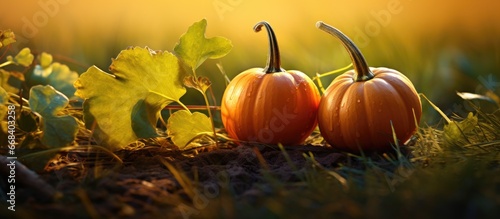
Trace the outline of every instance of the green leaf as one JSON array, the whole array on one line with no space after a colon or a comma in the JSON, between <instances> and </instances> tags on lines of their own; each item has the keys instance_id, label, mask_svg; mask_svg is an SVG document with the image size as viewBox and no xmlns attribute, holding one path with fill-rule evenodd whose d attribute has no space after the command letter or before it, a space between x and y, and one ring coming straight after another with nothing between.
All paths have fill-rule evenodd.
<instances>
[{"instance_id":1,"label":"green leaf","mask_svg":"<svg viewBox=\"0 0 500 219\"><path fill-rule=\"evenodd\" d=\"M154 92L150 92L146 94L145 98L140 100L133 106L132 113L132 128L134 132L139 134L139 137L144 136L142 137L156 136L156 129L154 125L158 121L160 111L165 107L165 96Z\"/></svg>"},{"instance_id":2,"label":"green leaf","mask_svg":"<svg viewBox=\"0 0 500 219\"><path fill-rule=\"evenodd\" d=\"M176 45L174 49L177 56L188 66L193 70L197 69L207 58L216 59L221 58L228 54L232 48L231 41L225 38L221 37L206 38L205 34L207 23L208 22L204 19L198 22L197 22L190 26L186 33L182 35L179 41Z\"/></svg>"},{"instance_id":3,"label":"green leaf","mask_svg":"<svg viewBox=\"0 0 500 219\"><path fill-rule=\"evenodd\" d=\"M53 59L52 55L44 52L43 51L39 57L40 62L40 66L43 68L45 68L49 67L53 60Z\"/></svg>"},{"instance_id":4,"label":"green leaf","mask_svg":"<svg viewBox=\"0 0 500 219\"><path fill-rule=\"evenodd\" d=\"M2 87L0 87L0 104L7 104L8 102L9 96L6 90Z\"/></svg>"},{"instance_id":5,"label":"green leaf","mask_svg":"<svg viewBox=\"0 0 500 219\"><path fill-rule=\"evenodd\" d=\"M43 123L41 128L43 132L41 142L45 145L51 147L60 147L68 145L75 140L78 129L78 125L76 119L69 115L59 115L64 108L68 105L69 101L66 96L48 85L46 86L38 85L31 88L29 102L31 110L39 114L42 118Z\"/></svg>"},{"instance_id":6,"label":"green leaf","mask_svg":"<svg viewBox=\"0 0 500 219\"><path fill-rule=\"evenodd\" d=\"M467 138L467 134L471 133L478 124L478 120L477 116L470 112L467 117L463 120L459 122L457 122L453 121L445 125L443 129L444 133L445 140L450 143L457 143L461 141L462 140Z\"/></svg>"},{"instance_id":7,"label":"green leaf","mask_svg":"<svg viewBox=\"0 0 500 219\"><path fill-rule=\"evenodd\" d=\"M73 97L76 90L73 84L77 80L79 76L77 72L70 70L68 66L57 62L52 63L45 67L42 66L45 65L51 60L51 56L49 54L50 58L45 55L44 65L36 65L34 69L32 74L29 79L29 83L33 85L39 85L37 84L46 85L50 85L67 96L68 97Z\"/></svg>"},{"instance_id":8,"label":"green leaf","mask_svg":"<svg viewBox=\"0 0 500 219\"><path fill-rule=\"evenodd\" d=\"M7 60L12 62L17 65L21 65L27 67L33 62L34 58L34 57L29 48L24 48L13 58L12 56L9 56L8 55Z\"/></svg>"},{"instance_id":9,"label":"green leaf","mask_svg":"<svg viewBox=\"0 0 500 219\"><path fill-rule=\"evenodd\" d=\"M13 43L16 42L15 35L10 29L6 30L0 30L0 48L1 48L8 45Z\"/></svg>"},{"instance_id":10,"label":"green leaf","mask_svg":"<svg viewBox=\"0 0 500 219\"><path fill-rule=\"evenodd\" d=\"M20 72L14 72L16 71L11 72L0 69L0 87L4 88L7 92L16 93L20 92L19 91L19 87L21 87L24 80L24 75Z\"/></svg>"},{"instance_id":11,"label":"green leaf","mask_svg":"<svg viewBox=\"0 0 500 219\"><path fill-rule=\"evenodd\" d=\"M158 136L156 126L159 116L160 110L172 102L179 102L180 97L184 95L186 90L182 83L183 73L177 57L168 52L154 51L148 48L133 47L123 51L113 60L110 68L111 74L105 72L94 66L89 68L74 84L77 90L75 94L85 99L84 106L84 118L87 128L94 130L94 137L99 143L112 149L119 149L140 138L146 138Z\"/></svg>"},{"instance_id":12,"label":"green leaf","mask_svg":"<svg viewBox=\"0 0 500 219\"><path fill-rule=\"evenodd\" d=\"M7 105L6 105L8 102L9 96L6 90L1 87L0 88L0 121L3 121L4 116L5 117L8 110Z\"/></svg>"},{"instance_id":13,"label":"green leaf","mask_svg":"<svg viewBox=\"0 0 500 219\"><path fill-rule=\"evenodd\" d=\"M196 137L203 133L212 133L212 129L210 119L205 114L197 112L192 113L186 110L180 110L173 113L169 118L167 122L167 134L172 138L173 143L181 149L185 148L190 141Z\"/></svg>"}]
</instances>

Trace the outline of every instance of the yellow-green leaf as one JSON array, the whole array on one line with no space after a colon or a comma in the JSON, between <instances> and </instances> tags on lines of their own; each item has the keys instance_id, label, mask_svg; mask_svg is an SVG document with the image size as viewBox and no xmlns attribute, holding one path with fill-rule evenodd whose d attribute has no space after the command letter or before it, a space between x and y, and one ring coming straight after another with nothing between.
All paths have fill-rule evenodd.
<instances>
[{"instance_id":1,"label":"yellow-green leaf","mask_svg":"<svg viewBox=\"0 0 500 219\"><path fill-rule=\"evenodd\" d=\"M7 111L7 105L9 96L7 92L1 86L0 88L0 121L3 121L3 119L6 115Z\"/></svg>"},{"instance_id":2,"label":"yellow-green leaf","mask_svg":"<svg viewBox=\"0 0 500 219\"><path fill-rule=\"evenodd\" d=\"M467 137L466 135L470 133L478 124L478 120L477 116L470 112L467 117L463 120L459 122L457 122L453 121L448 124L445 125L443 129L444 133L445 140L450 143L455 143L465 139Z\"/></svg>"},{"instance_id":3,"label":"yellow-green leaf","mask_svg":"<svg viewBox=\"0 0 500 219\"><path fill-rule=\"evenodd\" d=\"M13 43L16 42L15 35L10 29L6 30L0 30L0 48L1 48L8 45Z\"/></svg>"},{"instance_id":4,"label":"yellow-green leaf","mask_svg":"<svg viewBox=\"0 0 500 219\"><path fill-rule=\"evenodd\" d=\"M75 94L85 99L84 106L84 119L87 127L94 130L94 137L99 143L112 149L119 149L138 139L158 136L156 129L156 124L158 120L160 111L167 105L173 102L179 102L180 97L184 95L186 90L182 83L183 73L178 60L172 53L152 50L148 48L133 47L122 51L112 62L110 69L111 73L107 73L94 66L90 67L74 84L77 90Z\"/></svg>"},{"instance_id":5,"label":"yellow-green leaf","mask_svg":"<svg viewBox=\"0 0 500 219\"><path fill-rule=\"evenodd\" d=\"M32 63L34 59L34 55L32 53L31 55L31 50L28 48L23 48L15 57L9 56L8 55L7 60L17 65L21 65L27 67Z\"/></svg>"},{"instance_id":6,"label":"yellow-green leaf","mask_svg":"<svg viewBox=\"0 0 500 219\"><path fill-rule=\"evenodd\" d=\"M7 91L2 87L0 87L0 104L6 104L8 103L8 99L9 97ZM3 118L2 116L1 118Z\"/></svg>"},{"instance_id":7,"label":"yellow-green leaf","mask_svg":"<svg viewBox=\"0 0 500 219\"><path fill-rule=\"evenodd\" d=\"M43 51L39 57L40 65L42 68L46 68L49 67L53 60L53 59L52 55L44 52Z\"/></svg>"},{"instance_id":8,"label":"yellow-green leaf","mask_svg":"<svg viewBox=\"0 0 500 219\"><path fill-rule=\"evenodd\" d=\"M199 90L200 92L205 93L207 89L211 86L211 81L206 77L201 76L197 78L191 75L185 77L183 82L186 87L193 88Z\"/></svg>"},{"instance_id":9,"label":"yellow-green leaf","mask_svg":"<svg viewBox=\"0 0 500 219\"><path fill-rule=\"evenodd\" d=\"M216 59L221 58L228 54L232 48L231 41L223 37L206 38L205 34L207 23L208 22L204 19L198 22L197 22L190 26L186 33L183 34L174 49L177 56L188 66L193 70L197 69L207 58Z\"/></svg>"},{"instance_id":10,"label":"yellow-green leaf","mask_svg":"<svg viewBox=\"0 0 500 219\"><path fill-rule=\"evenodd\" d=\"M186 110L180 110L173 113L169 118L167 122L167 132L170 137L175 145L182 149L187 146L190 141L199 135L203 133L211 133L212 131L210 119L205 114L197 112L192 113Z\"/></svg>"},{"instance_id":11,"label":"yellow-green leaf","mask_svg":"<svg viewBox=\"0 0 500 219\"><path fill-rule=\"evenodd\" d=\"M11 72L0 69L0 86L6 90L8 92L14 93L18 93L19 91L19 87L21 87L22 79L15 76L18 75L19 75L20 78L22 74L18 74L17 72Z\"/></svg>"}]
</instances>

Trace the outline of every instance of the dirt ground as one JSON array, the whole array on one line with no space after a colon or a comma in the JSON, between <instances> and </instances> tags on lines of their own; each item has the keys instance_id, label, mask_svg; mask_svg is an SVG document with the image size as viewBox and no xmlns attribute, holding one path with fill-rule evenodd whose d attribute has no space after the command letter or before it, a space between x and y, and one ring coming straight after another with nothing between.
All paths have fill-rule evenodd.
<instances>
[{"instance_id":1,"label":"dirt ground","mask_svg":"<svg viewBox=\"0 0 500 219\"><path fill-rule=\"evenodd\" d=\"M73 151L60 153L50 161L43 172L39 173L41 179L54 189L54 193L47 195L47 189L40 191L41 186L20 180L16 195L16 213L10 212L3 208L0 213L7 216L2 218L151 218L168 216L168 218L180 218L193 215L202 215L204 209L210 201L218 198L224 192L228 192L239 200L251 201L257 197L265 195L266 174L271 174L274 178L286 183L298 182L297 171L305 171L305 166L310 165L303 156L312 152L316 161L326 168L335 168L340 163L345 163L350 158L344 153L339 153L328 147L311 145L285 148L293 164L289 163L285 155L278 147L243 145L227 145L222 148L208 148L201 151L188 153L159 146L147 146L134 150L123 150L115 153L123 160L121 164L112 156L96 151Z\"/></svg>"}]
</instances>

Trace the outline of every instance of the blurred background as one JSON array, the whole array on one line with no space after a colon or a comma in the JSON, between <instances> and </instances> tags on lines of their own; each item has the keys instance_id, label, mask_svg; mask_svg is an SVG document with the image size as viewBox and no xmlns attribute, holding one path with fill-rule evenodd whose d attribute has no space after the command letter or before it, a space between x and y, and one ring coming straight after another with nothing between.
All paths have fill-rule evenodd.
<instances>
[{"instance_id":1,"label":"blurred background","mask_svg":"<svg viewBox=\"0 0 500 219\"><path fill-rule=\"evenodd\" d=\"M471 109L454 93L458 90L483 94L488 90L500 93L500 17L498 13L500 2L491 0L466 1L392 0L363 1L359 0L322 0L296 3L292 1L230 0L183 1L159 0L134 1L128 0L92 1L59 0L19 0L2 2L0 9L0 29L13 29L19 42L11 49L18 50L29 45L34 53L47 52L53 54L56 61L69 65L80 74L93 64L106 71L113 57L129 46L147 46L155 50L172 50L181 34L194 22L206 18L208 22L207 37L224 36L232 41L234 48L226 57L216 61L208 61L198 70L198 74L208 76L213 83L214 93L219 101L224 90L225 81L215 64L221 63L230 79L243 70L254 67L265 67L268 48L268 39L266 33L254 33L252 27L259 21L266 20L271 24L277 36L281 51L283 68L300 70L312 77L317 73L327 72L348 65L351 61L338 40L317 29L314 24L320 20L337 27L355 41L372 67L383 66L396 69L408 76L414 83L418 91L426 95L448 114L455 113L462 115ZM423 123L435 124L441 118L425 103ZM188 104L203 104L203 98L191 90L183 101ZM322 78L324 84L328 85L335 76ZM489 107L491 103L479 102L480 106Z\"/></svg>"}]
</instances>

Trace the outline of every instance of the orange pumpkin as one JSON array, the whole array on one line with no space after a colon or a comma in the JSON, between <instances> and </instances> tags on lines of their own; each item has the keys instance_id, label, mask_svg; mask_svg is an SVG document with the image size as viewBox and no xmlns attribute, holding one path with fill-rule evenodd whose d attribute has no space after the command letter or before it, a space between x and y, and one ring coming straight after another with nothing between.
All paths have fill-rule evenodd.
<instances>
[{"instance_id":1,"label":"orange pumpkin","mask_svg":"<svg viewBox=\"0 0 500 219\"><path fill-rule=\"evenodd\" d=\"M354 70L348 71L334 79L325 92L321 100L318 113L319 127L324 138L332 147L353 152L360 151L390 150L394 144L393 129L399 145L407 142L416 131L421 117L422 111L420 98L413 85L409 79L401 73L395 70L383 67L375 68L370 68L359 50L349 38L337 29L319 21L316 27L340 39L348 51L354 64Z\"/></svg>"},{"instance_id":2,"label":"orange pumpkin","mask_svg":"<svg viewBox=\"0 0 500 219\"><path fill-rule=\"evenodd\" d=\"M255 32L260 31L263 25L267 29L270 45L267 66L263 68L254 68L246 70L235 77L228 85L222 98L221 107L222 122L229 136L238 140L270 144L297 145L303 143L317 125L317 111L320 99L320 95L315 85L309 77L300 71L285 71L281 67L279 50L275 35L270 25L266 22L259 22L254 28Z\"/></svg>"}]
</instances>

